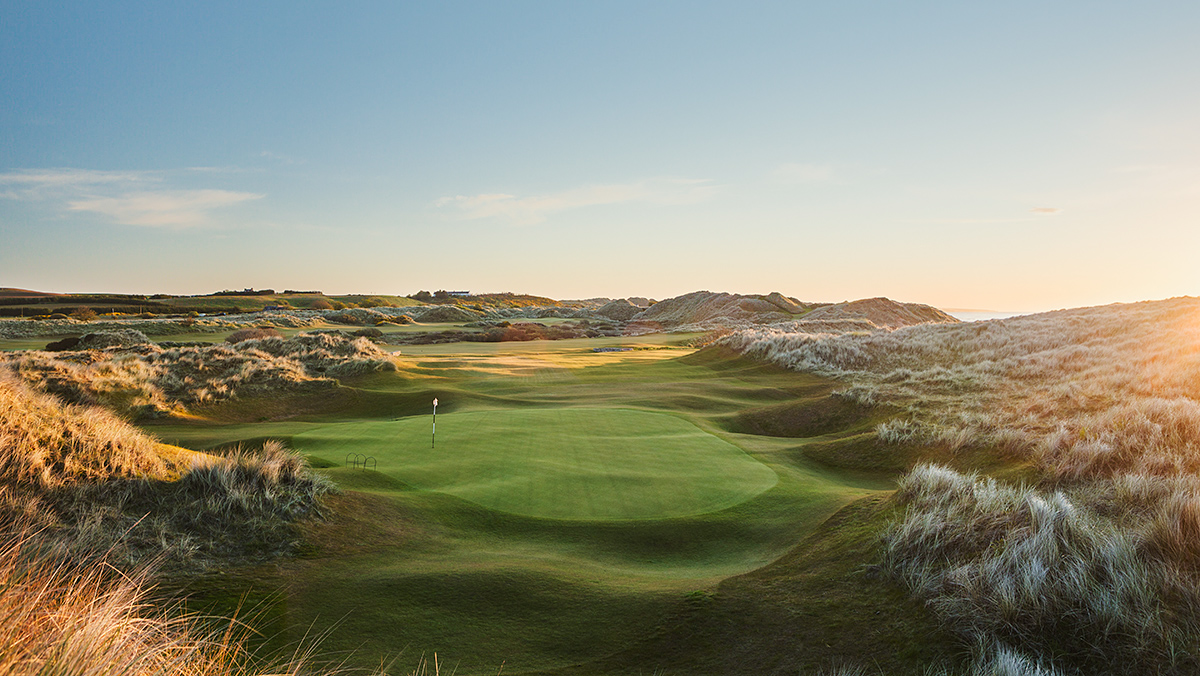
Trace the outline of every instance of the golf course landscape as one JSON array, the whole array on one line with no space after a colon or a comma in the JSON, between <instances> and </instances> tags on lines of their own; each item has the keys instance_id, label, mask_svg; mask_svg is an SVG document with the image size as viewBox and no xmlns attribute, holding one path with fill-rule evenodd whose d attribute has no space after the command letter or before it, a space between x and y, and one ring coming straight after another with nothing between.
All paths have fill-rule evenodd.
<instances>
[{"instance_id":1,"label":"golf course landscape","mask_svg":"<svg viewBox=\"0 0 1200 676\"><path fill-rule=\"evenodd\" d=\"M722 669L749 637L782 643L770 659L826 667L832 654L863 655L853 636L842 636L840 649L808 644L792 632L760 631L762 618L744 616L710 637L711 627L696 627L691 642L667 637L666 630L723 617L749 597L736 580L794 551L829 518L851 503L889 494L895 479L889 472L839 470L806 457L806 445L853 435L877 425L879 412L867 409L820 418L832 399L833 382L733 356L727 351L686 347L692 336L656 334L637 338L414 346L396 355L399 370L344 380L324 411L307 400L289 415L287 402L244 400L202 409L197 420L145 424L161 440L195 449L217 449L277 438L303 454L341 487L327 520L310 525L300 557L247 571L229 570L191 584L193 606L224 611L252 600L266 645L278 648L319 635L321 652L365 668L392 661L407 670L434 661L453 674L630 672L688 673L697 668ZM822 632L865 614L877 594L900 596L881 583L861 588L862 559L840 573L848 585L797 604L783 588L776 593L794 623L797 610L827 615ZM753 433L755 411L770 412L810 403L818 417L771 436ZM894 662L897 649L911 651L914 665L929 657L927 646L909 640L922 626L909 621L877 644ZM593 347L618 344L627 351L595 352ZM431 406L439 398L435 444Z\"/></svg>"},{"instance_id":2,"label":"golf course landscape","mask_svg":"<svg viewBox=\"0 0 1200 676\"><path fill-rule=\"evenodd\" d=\"M1200 87L1200 3L427 2L16 2L0 14L0 486L0 676L1200 676Z\"/></svg>"}]
</instances>

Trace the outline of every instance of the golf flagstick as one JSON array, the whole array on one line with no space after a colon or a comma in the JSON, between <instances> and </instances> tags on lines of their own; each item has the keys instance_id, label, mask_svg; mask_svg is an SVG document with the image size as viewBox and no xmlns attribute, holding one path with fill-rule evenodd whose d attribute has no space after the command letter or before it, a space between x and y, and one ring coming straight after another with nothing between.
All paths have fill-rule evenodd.
<instances>
[{"instance_id":1,"label":"golf flagstick","mask_svg":"<svg viewBox=\"0 0 1200 676\"><path fill-rule=\"evenodd\" d=\"M433 421L431 441L431 449L435 448L436 442L436 410L438 403L437 398L433 398Z\"/></svg>"}]
</instances>

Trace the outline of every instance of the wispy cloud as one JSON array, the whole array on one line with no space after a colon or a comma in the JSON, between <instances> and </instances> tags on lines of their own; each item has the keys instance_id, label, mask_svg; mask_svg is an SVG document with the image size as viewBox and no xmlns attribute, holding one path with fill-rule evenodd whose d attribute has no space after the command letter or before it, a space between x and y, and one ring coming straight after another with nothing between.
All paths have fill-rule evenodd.
<instances>
[{"instance_id":1,"label":"wispy cloud","mask_svg":"<svg viewBox=\"0 0 1200 676\"><path fill-rule=\"evenodd\" d=\"M467 196L463 195L441 198L435 203L438 207L455 211L461 217L467 219L503 218L516 224L527 225L542 222L551 214L587 207L639 202L664 205L697 203L709 199L719 187L708 180L697 179L657 178L632 183L585 186L542 195L521 196L504 193L487 193Z\"/></svg>"},{"instance_id":2,"label":"wispy cloud","mask_svg":"<svg viewBox=\"0 0 1200 676\"><path fill-rule=\"evenodd\" d=\"M208 174L234 174L257 173L263 171L259 168L242 167L232 166L195 166L186 168L188 172Z\"/></svg>"},{"instance_id":3,"label":"wispy cloud","mask_svg":"<svg viewBox=\"0 0 1200 676\"><path fill-rule=\"evenodd\" d=\"M157 227L192 227L207 224L210 210L261 198L265 195L243 192L208 189L204 190L167 190L151 192L133 192L114 197L100 197L70 201L68 208L73 211L85 211L99 213L110 217L120 224Z\"/></svg>"},{"instance_id":4,"label":"wispy cloud","mask_svg":"<svg viewBox=\"0 0 1200 676\"><path fill-rule=\"evenodd\" d=\"M304 164L304 160L282 153L276 152L269 150L264 150L259 153L259 157L265 160L269 160L284 165Z\"/></svg>"},{"instance_id":5,"label":"wispy cloud","mask_svg":"<svg viewBox=\"0 0 1200 676\"><path fill-rule=\"evenodd\" d=\"M16 170L0 173L0 198L47 202L69 212L88 212L101 214L120 224L151 227L195 227L213 224L210 211L262 198L263 194L219 189L186 189L171 185L166 171L107 171L71 168L52 169ZM189 168L188 173L236 173L230 168Z\"/></svg>"},{"instance_id":6,"label":"wispy cloud","mask_svg":"<svg viewBox=\"0 0 1200 676\"><path fill-rule=\"evenodd\" d=\"M0 186L6 186L4 196L11 199L30 198L43 198L52 195L97 188L102 186L127 185L157 181L161 178L157 172L131 171L105 171L70 168L17 170L0 173Z\"/></svg>"},{"instance_id":7,"label":"wispy cloud","mask_svg":"<svg viewBox=\"0 0 1200 676\"><path fill-rule=\"evenodd\" d=\"M775 168L771 174L772 178L779 183L791 185L807 184L825 182L834 178L835 174L832 167L825 165L794 163L784 163Z\"/></svg>"},{"instance_id":8,"label":"wispy cloud","mask_svg":"<svg viewBox=\"0 0 1200 676\"><path fill-rule=\"evenodd\" d=\"M1062 212L1062 208L1050 207L1037 207L1030 209L1031 213L1041 216L1050 216L1058 214Z\"/></svg>"}]
</instances>

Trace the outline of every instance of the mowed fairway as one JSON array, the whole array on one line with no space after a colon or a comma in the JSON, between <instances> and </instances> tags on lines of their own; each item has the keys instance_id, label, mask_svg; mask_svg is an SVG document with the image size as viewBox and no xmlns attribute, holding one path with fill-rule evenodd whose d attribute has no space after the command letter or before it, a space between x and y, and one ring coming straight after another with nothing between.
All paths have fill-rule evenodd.
<instances>
[{"instance_id":1,"label":"mowed fairway","mask_svg":"<svg viewBox=\"0 0 1200 676\"><path fill-rule=\"evenodd\" d=\"M841 507L892 488L890 476L846 471L808 459L805 448L817 439L763 436L740 421L749 414L773 416L779 406L809 401L819 408L837 384L711 351L701 352L672 343L686 338L661 334L634 338L404 346L397 371L344 380L322 411L305 398L295 415L277 400L247 400L204 411L205 419L152 424L161 439L199 450L278 438L303 453L344 489L330 498L327 518L309 523L301 555L266 568L213 581L225 603L235 605L246 587L274 598L275 627L263 630L282 644L321 634L321 651L368 670L398 658L392 673L416 673L421 659L437 655L444 672L470 676L503 674L776 673L769 670L729 668L727 640L744 642L746 635L790 645L794 632L742 626L745 609L722 610L711 616L721 632L702 634L702 645L683 645L689 667L663 671L680 657L650 667L642 657L618 657L689 618L704 618L727 602L742 603L723 586L784 556ZM430 448L432 398L440 398L436 449ZM348 453L374 457L370 469L345 465ZM595 353L591 348L616 344L634 347L630 352ZM874 423L864 420L838 432L853 434ZM866 561L855 558L838 564L852 571Z\"/></svg>"},{"instance_id":2,"label":"mowed fairway","mask_svg":"<svg viewBox=\"0 0 1200 676\"><path fill-rule=\"evenodd\" d=\"M378 470L417 488L445 492L495 510L535 517L581 520L661 519L703 514L731 507L772 488L778 480L776 473L735 446L678 417L667 414L624 409L558 408L466 412L439 416L436 448L431 448L431 418L427 416L391 421L370 421L327 425L292 438L296 449L340 465L353 453L373 457Z\"/></svg>"}]
</instances>

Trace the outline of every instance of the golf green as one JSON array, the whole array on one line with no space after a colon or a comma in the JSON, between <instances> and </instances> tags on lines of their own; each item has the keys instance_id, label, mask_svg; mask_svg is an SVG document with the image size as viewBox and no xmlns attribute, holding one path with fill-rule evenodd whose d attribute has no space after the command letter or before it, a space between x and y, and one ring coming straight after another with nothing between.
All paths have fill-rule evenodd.
<instances>
[{"instance_id":1,"label":"golf green","mask_svg":"<svg viewBox=\"0 0 1200 676\"><path fill-rule=\"evenodd\" d=\"M774 471L731 444L676 416L628 409L584 408L550 408L450 413L438 416L436 448L431 448L431 419L427 416L397 420L338 423L320 427L292 437L296 449L341 465L349 454L361 453L376 460L372 468L418 488L447 493L496 510L530 516L574 520L615 520L671 518L713 512L741 503L773 487L779 479Z\"/></svg>"}]
</instances>

